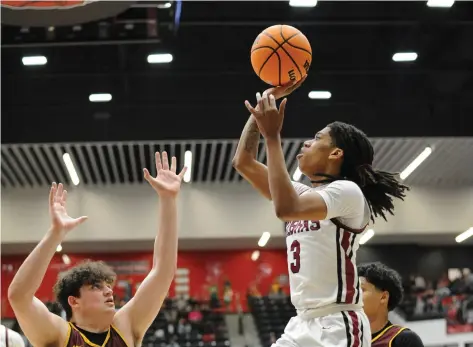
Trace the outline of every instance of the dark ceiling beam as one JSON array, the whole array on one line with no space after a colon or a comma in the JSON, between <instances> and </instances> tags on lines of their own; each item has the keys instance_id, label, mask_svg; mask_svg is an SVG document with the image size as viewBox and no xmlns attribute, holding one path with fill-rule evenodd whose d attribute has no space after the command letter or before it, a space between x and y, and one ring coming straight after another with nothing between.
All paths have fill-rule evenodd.
<instances>
[{"instance_id":1,"label":"dark ceiling beam","mask_svg":"<svg viewBox=\"0 0 473 347\"><path fill-rule=\"evenodd\" d=\"M284 24L300 27L306 26L386 26L390 27L409 26L421 26L420 22L416 20L305 20L307 21L299 20L297 21L285 20ZM246 20L232 21L216 21L181 21L180 26L184 27L189 26L257 26L257 27L274 25L277 20L269 21L256 20L250 21ZM438 26L473 26L473 21L467 20L455 20L453 21L439 22L431 25ZM174 23L170 21L161 21L158 25L165 26L171 25Z\"/></svg>"},{"instance_id":2,"label":"dark ceiling beam","mask_svg":"<svg viewBox=\"0 0 473 347\"><path fill-rule=\"evenodd\" d=\"M154 44L161 43L161 39L157 38L153 38L149 39L139 39L117 40L99 40L95 41L59 42L47 42L29 43L7 44L2 44L1 47L3 49L10 48L36 48L59 47L88 46L118 45L125 45Z\"/></svg>"}]
</instances>

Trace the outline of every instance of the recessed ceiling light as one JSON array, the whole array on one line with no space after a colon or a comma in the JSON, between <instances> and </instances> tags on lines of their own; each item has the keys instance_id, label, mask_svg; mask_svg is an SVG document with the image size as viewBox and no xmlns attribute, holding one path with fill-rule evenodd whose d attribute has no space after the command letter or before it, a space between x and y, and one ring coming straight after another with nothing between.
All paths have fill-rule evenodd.
<instances>
[{"instance_id":1,"label":"recessed ceiling light","mask_svg":"<svg viewBox=\"0 0 473 347\"><path fill-rule=\"evenodd\" d=\"M288 4L292 7L315 7L317 4L317 0L290 0Z\"/></svg>"},{"instance_id":2,"label":"recessed ceiling light","mask_svg":"<svg viewBox=\"0 0 473 347\"><path fill-rule=\"evenodd\" d=\"M328 91L310 91L308 95L310 99L330 99L331 97L331 93Z\"/></svg>"},{"instance_id":3,"label":"recessed ceiling light","mask_svg":"<svg viewBox=\"0 0 473 347\"><path fill-rule=\"evenodd\" d=\"M454 6L453 5L455 1L453 0L428 0L427 2L427 6L432 7L448 8L452 6Z\"/></svg>"},{"instance_id":4,"label":"recessed ceiling light","mask_svg":"<svg viewBox=\"0 0 473 347\"><path fill-rule=\"evenodd\" d=\"M400 53L395 53L392 58L393 61L398 62L407 62L414 61L416 60L418 56L417 53L413 52L398 52Z\"/></svg>"},{"instance_id":5,"label":"recessed ceiling light","mask_svg":"<svg viewBox=\"0 0 473 347\"><path fill-rule=\"evenodd\" d=\"M173 58L172 54L167 53L165 54L152 54L148 55L147 59L148 63L152 64L161 63L168 63L172 62Z\"/></svg>"},{"instance_id":6,"label":"recessed ceiling light","mask_svg":"<svg viewBox=\"0 0 473 347\"><path fill-rule=\"evenodd\" d=\"M31 66L44 65L47 63L47 58L44 56L26 56L28 57L23 57L22 60L23 65L27 66Z\"/></svg>"},{"instance_id":7,"label":"recessed ceiling light","mask_svg":"<svg viewBox=\"0 0 473 347\"><path fill-rule=\"evenodd\" d=\"M89 101L92 102L108 102L112 100L112 95L108 93L98 93L96 94L90 94L89 97Z\"/></svg>"}]
</instances>

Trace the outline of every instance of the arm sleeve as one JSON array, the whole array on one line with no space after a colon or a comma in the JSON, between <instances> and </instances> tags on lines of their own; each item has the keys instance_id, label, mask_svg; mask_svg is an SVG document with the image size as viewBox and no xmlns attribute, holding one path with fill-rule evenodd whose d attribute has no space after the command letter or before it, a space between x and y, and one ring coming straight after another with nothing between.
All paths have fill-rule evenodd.
<instances>
[{"instance_id":1,"label":"arm sleeve","mask_svg":"<svg viewBox=\"0 0 473 347\"><path fill-rule=\"evenodd\" d=\"M391 347L424 347L423 343L419 336L414 332L410 330L406 329L401 332L398 336L396 336L392 342Z\"/></svg>"},{"instance_id":2,"label":"arm sleeve","mask_svg":"<svg viewBox=\"0 0 473 347\"><path fill-rule=\"evenodd\" d=\"M292 184L296 191L298 195L300 195L307 191L311 189L310 187L304 184L298 182L292 181Z\"/></svg>"},{"instance_id":3,"label":"arm sleeve","mask_svg":"<svg viewBox=\"0 0 473 347\"><path fill-rule=\"evenodd\" d=\"M358 185L353 182L345 180L340 180L331 183L322 189L316 191L323 199L327 207L327 214L326 219L339 218L355 218L364 214L364 207L365 203L363 194Z\"/></svg>"}]
</instances>

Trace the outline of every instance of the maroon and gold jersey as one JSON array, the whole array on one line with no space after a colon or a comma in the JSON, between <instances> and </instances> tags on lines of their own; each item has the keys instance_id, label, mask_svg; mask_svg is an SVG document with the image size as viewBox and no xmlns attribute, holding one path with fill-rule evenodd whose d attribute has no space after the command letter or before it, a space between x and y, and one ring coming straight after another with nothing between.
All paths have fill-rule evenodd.
<instances>
[{"instance_id":1,"label":"maroon and gold jersey","mask_svg":"<svg viewBox=\"0 0 473 347\"><path fill-rule=\"evenodd\" d=\"M122 335L117 328L112 325L109 329L102 344L100 345L91 341L87 336L72 323L69 322L69 329L65 347L128 347Z\"/></svg>"},{"instance_id":2,"label":"maroon and gold jersey","mask_svg":"<svg viewBox=\"0 0 473 347\"><path fill-rule=\"evenodd\" d=\"M389 325L386 327L377 334L372 339L371 346L374 347L390 347L392 346L392 342L402 331L406 329L407 328L395 325Z\"/></svg>"}]
</instances>

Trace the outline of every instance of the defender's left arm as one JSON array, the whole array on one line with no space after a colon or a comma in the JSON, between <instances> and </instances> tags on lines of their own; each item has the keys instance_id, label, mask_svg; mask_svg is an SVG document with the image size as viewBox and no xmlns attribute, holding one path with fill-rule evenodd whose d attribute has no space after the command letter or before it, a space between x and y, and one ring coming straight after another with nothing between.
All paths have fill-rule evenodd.
<instances>
[{"instance_id":1,"label":"defender's left arm","mask_svg":"<svg viewBox=\"0 0 473 347\"><path fill-rule=\"evenodd\" d=\"M182 178L185 172L185 168L177 175L175 171L175 157L172 158L172 164L170 170L166 153L164 151L162 165L157 152L156 158L158 174L156 178L151 177L149 173L145 168L145 178L159 194L159 219L158 232L154 242L153 265L150 272L140 286L133 298L122 308L117 312L115 320L118 328L131 332L134 341L140 341L157 315L168 292L174 276L177 265L178 231L177 224L177 198Z\"/></svg>"}]
</instances>

